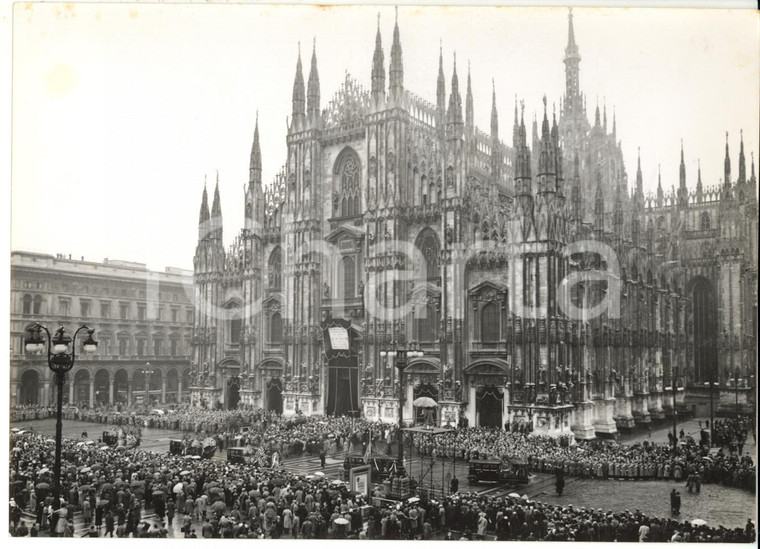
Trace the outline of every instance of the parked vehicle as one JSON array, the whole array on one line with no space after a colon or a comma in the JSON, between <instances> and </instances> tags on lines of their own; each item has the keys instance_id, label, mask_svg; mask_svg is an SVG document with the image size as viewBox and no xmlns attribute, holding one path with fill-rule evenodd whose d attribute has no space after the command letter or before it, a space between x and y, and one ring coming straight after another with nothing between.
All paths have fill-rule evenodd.
<instances>
[{"instance_id":1,"label":"parked vehicle","mask_svg":"<svg viewBox=\"0 0 760 549\"><path fill-rule=\"evenodd\" d=\"M469 465L468 481L470 485L475 485L481 482L490 482L509 485L526 484L529 482L529 472L527 462L519 460L497 459L485 459L483 460L470 460Z\"/></svg>"}]
</instances>

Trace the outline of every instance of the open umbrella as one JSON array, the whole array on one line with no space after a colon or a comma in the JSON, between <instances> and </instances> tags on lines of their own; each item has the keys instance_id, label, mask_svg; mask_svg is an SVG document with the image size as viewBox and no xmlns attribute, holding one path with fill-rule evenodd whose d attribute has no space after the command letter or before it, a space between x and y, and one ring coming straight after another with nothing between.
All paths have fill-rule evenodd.
<instances>
[{"instance_id":1,"label":"open umbrella","mask_svg":"<svg viewBox=\"0 0 760 549\"><path fill-rule=\"evenodd\" d=\"M79 441L81 442L77 442L76 445L78 447L84 446L85 444L85 442L83 441Z\"/></svg>"},{"instance_id":2,"label":"open umbrella","mask_svg":"<svg viewBox=\"0 0 760 549\"><path fill-rule=\"evenodd\" d=\"M106 450L110 448L108 445L103 445L98 449L102 450Z\"/></svg>"},{"instance_id":3,"label":"open umbrella","mask_svg":"<svg viewBox=\"0 0 760 549\"><path fill-rule=\"evenodd\" d=\"M208 488L214 488L219 487L219 483L216 481L211 481L205 486Z\"/></svg>"},{"instance_id":4,"label":"open umbrella","mask_svg":"<svg viewBox=\"0 0 760 549\"><path fill-rule=\"evenodd\" d=\"M423 396L424 397L419 397L413 401L413 407L428 408L437 407L438 403L434 400L432 398Z\"/></svg>"},{"instance_id":5,"label":"open umbrella","mask_svg":"<svg viewBox=\"0 0 760 549\"><path fill-rule=\"evenodd\" d=\"M104 491L112 490L113 489L113 485L109 483L105 483L101 486L101 490Z\"/></svg>"},{"instance_id":6,"label":"open umbrella","mask_svg":"<svg viewBox=\"0 0 760 549\"><path fill-rule=\"evenodd\" d=\"M187 458L195 460L200 460L201 458L200 456L196 455L192 455L190 456L186 456Z\"/></svg>"},{"instance_id":7,"label":"open umbrella","mask_svg":"<svg viewBox=\"0 0 760 549\"><path fill-rule=\"evenodd\" d=\"M85 443L88 445L94 445L95 443L95 441L91 440L89 440Z\"/></svg>"},{"instance_id":8,"label":"open umbrella","mask_svg":"<svg viewBox=\"0 0 760 549\"><path fill-rule=\"evenodd\" d=\"M315 471L315 475L321 477L325 477L325 473L321 471L317 471L316 473Z\"/></svg>"},{"instance_id":9,"label":"open umbrella","mask_svg":"<svg viewBox=\"0 0 760 549\"><path fill-rule=\"evenodd\" d=\"M82 492L88 492L91 490L91 486L87 484L85 484L79 487Z\"/></svg>"},{"instance_id":10,"label":"open umbrella","mask_svg":"<svg viewBox=\"0 0 760 549\"><path fill-rule=\"evenodd\" d=\"M115 450L119 451L123 451L127 449L126 448L124 445L120 445L116 446Z\"/></svg>"},{"instance_id":11,"label":"open umbrella","mask_svg":"<svg viewBox=\"0 0 760 549\"><path fill-rule=\"evenodd\" d=\"M42 475L49 472L49 469L47 468L43 468L37 473L40 475Z\"/></svg>"},{"instance_id":12,"label":"open umbrella","mask_svg":"<svg viewBox=\"0 0 760 549\"><path fill-rule=\"evenodd\" d=\"M176 495L177 494L181 493L183 490L183 485L182 483L178 483L174 486L173 491Z\"/></svg>"},{"instance_id":13,"label":"open umbrella","mask_svg":"<svg viewBox=\"0 0 760 549\"><path fill-rule=\"evenodd\" d=\"M519 499L521 497L518 493L512 492L514 493L510 493L509 492L508 497L516 498Z\"/></svg>"},{"instance_id":14,"label":"open umbrella","mask_svg":"<svg viewBox=\"0 0 760 549\"><path fill-rule=\"evenodd\" d=\"M691 521L691 525L694 526L702 526L707 525L707 522L705 520L701 519L695 519Z\"/></svg>"},{"instance_id":15,"label":"open umbrella","mask_svg":"<svg viewBox=\"0 0 760 549\"><path fill-rule=\"evenodd\" d=\"M119 489L125 487L123 486L127 486L127 484L125 481L121 480L118 480L113 483L115 488Z\"/></svg>"},{"instance_id":16,"label":"open umbrella","mask_svg":"<svg viewBox=\"0 0 760 549\"><path fill-rule=\"evenodd\" d=\"M211 506L212 511L215 512L219 512L223 513L226 509L226 505L224 501L215 501Z\"/></svg>"},{"instance_id":17,"label":"open umbrella","mask_svg":"<svg viewBox=\"0 0 760 549\"><path fill-rule=\"evenodd\" d=\"M50 488L50 486L49 484L44 482L41 482L36 485L36 488L41 490L45 490Z\"/></svg>"},{"instance_id":18,"label":"open umbrella","mask_svg":"<svg viewBox=\"0 0 760 549\"><path fill-rule=\"evenodd\" d=\"M11 432L17 433L21 431L21 429L17 428L13 428L12 427Z\"/></svg>"},{"instance_id":19,"label":"open umbrella","mask_svg":"<svg viewBox=\"0 0 760 549\"><path fill-rule=\"evenodd\" d=\"M20 430L16 433L19 435L25 434L27 432L24 430ZM54 443L55 443L54 439L53 442Z\"/></svg>"},{"instance_id":20,"label":"open umbrella","mask_svg":"<svg viewBox=\"0 0 760 549\"><path fill-rule=\"evenodd\" d=\"M331 484L335 486L338 486L343 485L343 481L339 480L333 480Z\"/></svg>"},{"instance_id":21,"label":"open umbrella","mask_svg":"<svg viewBox=\"0 0 760 549\"><path fill-rule=\"evenodd\" d=\"M182 476L191 474L191 472L187 470L184 470L178 473L180 474L178 475Z\"/></svg>"},{"instance_id":22,"label":"open umbrella","mask_svg":"<svg viewBox=\"0 0 760 549\"><path fill-rule=\"evenodd\" d=\"M340 525L348 525L349 523L350 522L346 519L342 517L341 517L334 519L334 523Z\"/></svg>"},{"instance_id":23,"label":"open umbrella","mask_svg":"<svg viewBox=\"0 0 760 549\"><path fill-rule=\"evenodd\" d=\"M521 497L521 499L522 499L527 501L529 498L527 494L526 494Z\"/></svg>"}]
</instances>

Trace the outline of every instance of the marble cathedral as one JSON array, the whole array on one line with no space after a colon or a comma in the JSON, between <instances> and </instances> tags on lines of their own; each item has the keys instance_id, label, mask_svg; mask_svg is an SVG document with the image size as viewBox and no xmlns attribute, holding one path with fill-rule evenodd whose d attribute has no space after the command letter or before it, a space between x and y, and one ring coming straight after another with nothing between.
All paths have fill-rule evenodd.
<instances>
[{"instance_id":1,"label":"marble cathedral","mask_svg":"<svg viewBox=\"0 0 760 549\"><path fill-rule=\"evenodd\" d=\"M557 114L546 109L532 125L529 141L522 109L515 105L511 144L501 139L494 89L489 133L476 127L469 70L463 104L455 58L448 86L441 53L435 104L406 90L398 19L394 28L387 74L381 32L377 32L369 90L348 75L328 105L322 105L317 56L313 50L307 83L298 53L287 137L287 160L270 185L263 186L258 120L253 137L249 182L244 196L245 226L225 250L218 181L210 211L204 187L194 268L195 306L192 393L193 405L233 407L243 404L290 414L361 414L372 421L397 422L402 392L405 418L415 420L414 398L427 395L437 401L436 420L441 425L499 426L529 421L535 432L593 438L670 416L675 407L703 413L713 383L716 410L729 395L750 407L755 384L757 315L757 207L754 156L748 179L743 141L739 145L738 177L732 177L728 138L725 147L725 176L717 187L704 187L700 171L694 188L688 186L682 149L678 184L667 193L659 180L656 196L644 196L640 157L631 192L614 117L609 128L606 110L597 106L591 124L579 80L580 57L570 12L565 57L566 91ZM423 355L409 359L402 374L382 351L418 345ZM327 354L328 326L344 329L345 352Z\"/></svg>"}]
</instances>

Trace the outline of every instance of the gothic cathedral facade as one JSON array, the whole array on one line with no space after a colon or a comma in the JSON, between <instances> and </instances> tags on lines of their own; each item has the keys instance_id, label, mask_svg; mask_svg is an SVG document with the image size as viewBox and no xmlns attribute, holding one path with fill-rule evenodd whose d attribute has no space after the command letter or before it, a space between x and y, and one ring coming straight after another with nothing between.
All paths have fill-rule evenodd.
<instances>
[{"instance_id":1,"label":"gothic cathedral facade","mask_svg":"<svg viewBox=\"0 0 760 549\"><path fill-rule=\"evenodd\" d=\"M694 191L687 187L682 149L678 188L666 194L659 181L656 196L644 196L640 157L631 193L614 117L608 130L606 107L590 124L579 82L580 57L570 12L565 57L566 91L557 114L544 108L541 124L534 118L529 143L522 109L515 105L511 145L501 139L494 91L489 134L476 127L469 70L463 106L455 60L448 91L441 54L435 104L406 90L398 19L393 33L387 82L381 33L378 28L368 91L348 75L331 101L322 109L316 50L305 83L299 52L288 129L286 162L270 185L263 186L258 120L254 134L248 185L244 196L245 226L225 250L218 182L210 212L204 187L195 260L192 403L199 406L259 406L286 414L360 414L370 420L397 422L401 401L404 419L416 420L415 399L424 395L437 401L436 420L440 425L500 426L528 421L535 432L593 438L670 416L676 407L694 411L712 393L718 407L731 390L745 407L751 405L756 370L757 292L757 206L754 162L747 178L743 141L740 145L738 177L733 180L727 140L724 181L716 188L703 188L700 172ZM398 370L386 353L412 345L422 351ZM344 336L328 342L336 327Z\"/></svg>"}]
</instances>

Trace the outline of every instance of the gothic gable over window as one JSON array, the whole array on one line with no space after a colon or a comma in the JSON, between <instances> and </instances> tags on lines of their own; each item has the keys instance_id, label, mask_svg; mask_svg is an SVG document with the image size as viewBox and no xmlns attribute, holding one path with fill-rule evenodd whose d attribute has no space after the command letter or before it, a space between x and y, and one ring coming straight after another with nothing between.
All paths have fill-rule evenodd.
<instances>
[{"instance_id":1,"label":"gothic gable over window","mask_svg":"<svg viewBox=\"0 0 760 549\"><path fill-rule=\"evenodd\" d=\"M347 146L338 156L334 166L333 175L333 216L338 217L352 217L361 215L361 176L362 172L360 160L356 152Z\"/></svg>"}]
</instances>

